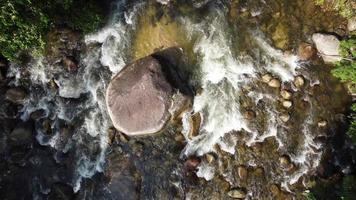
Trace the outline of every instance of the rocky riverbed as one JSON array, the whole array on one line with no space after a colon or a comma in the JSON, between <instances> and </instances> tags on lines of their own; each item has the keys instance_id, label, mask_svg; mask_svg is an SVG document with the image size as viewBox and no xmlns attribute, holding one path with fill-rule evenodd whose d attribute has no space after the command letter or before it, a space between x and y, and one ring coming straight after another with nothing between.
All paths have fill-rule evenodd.
<instances>
[{"instance_id":1,"label":"rocky riverbed","mask_svg":"<svg viewBox=\"0 0 356 200\"><path fill-rule=\"evenodd\" d=\"M53 29L48 36L48 42L45 54L38 58L22 56L16 64L0 59L0 87L3 91L0 95L0 145L0 199L9 199L304 199L303 193L318 178L330 182L354 170L351 147L345 135L347 109L352 99L344 85L330 75L331 64L324 62L315 34L328 32L342 37L349 33L347 21L331 11L324 12L310 1L183 1L129 1L119 0L114 3L110 19L104 28L82 38L74 31L64 28ZM183 52L178 64L192 97L189 106L184 106L172 120L168 120L166 105L163 112L145 116L149 118L164 115L164 123L155 124L154 134L130 138L120 122L115 128L108 112L105 95L111 79L118 73L123 72L129 64L170 47L175 47ZM166 90L162 98L167 102L176 88L167 89L164 79L155 80ZM139 92L118 98L129 110L132 102L129 98L144 94ZM151 83L149 78L143 80L136 73L122 77L135 76L139 81ZM118 89L129 87L127 82L119 80ZM140 131L146 131L150 128L139 126ZM146 106L153 102L141 100ZM156 56L148 62L155 62Z\"/></svg>"}]
</instances>

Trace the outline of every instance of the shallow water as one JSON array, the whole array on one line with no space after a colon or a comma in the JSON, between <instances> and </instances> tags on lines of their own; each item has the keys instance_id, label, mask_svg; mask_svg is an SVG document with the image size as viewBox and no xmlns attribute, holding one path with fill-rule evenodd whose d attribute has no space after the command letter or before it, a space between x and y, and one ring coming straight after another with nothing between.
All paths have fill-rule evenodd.
<instances>
[{"instance_id":1,"label":"shallow water","mask_svg":"<svg viewBox=\"0 0 356 200\"><path fill-rule=\"evenodd\" d=\"M30 61L28 70L13 63L8 74L13 80L12 85L29 87L31 96L19 112L23 121L29 120L31 112L42 109L45 113L41 118L36 120L36 138L39 144L48 147L58 165L65 165L68 174L63 182L71 186L79 199L94 199L103 195L107 199L168 199L172 198L189 199L204 199L212 195L219 199L225 198L229 188L241 187L247 190L249 199L262 198L271 198L267 185L273 183L279 185L287 195L297 192L315 171L322 157L324 143L316 141L315 137L324 136L333 131L331 126L328 130L318 128L317 123L321 118L331 123L335 121L334 116L349 99L341 85L328 75L328 67L320 66L320 62L300 62L296 55L276 49L266 33L257 24L249 24L248 19L243 19L235 24L230 22L231 8L228 3L218 1L211 3L177 4L177 12L156 3L136 1L130 3L124 0L120 0L115 3L113 11L107 25L97 32L86 36L84 40L85 49L81 52L78 71L74 73L69 72L58 63L48 61L45 57ZM142 138L133 138L126 142L122 139L111 144L109 130L112 125L107 113L104 97L106 87L111 78L134 59L172 45L181 46L186 54L186 65L184 69L189 75L192 88L201 88L201 92L197 92L192 109L184 114L182 122L170 126L159 135ZM261 81L261 75L269 73L282 82L282 87L293 91L293 108L289 110L282 107L278 89L271 88ZM190 128L189 119L194 113L200 113L202 120L198 136L192 138L187 134ZM202 157L196 172L187 172L183 164L186 157ZM288 155L296 167L291 171L285 171L280 168L278 160L281 155ZM238 178L236 168L242 165L249 169L249 180L243 181ZM51 185L40 179L40 190L37 195L38 199L50 191ZM296 75L303 75L306 81L302 89L293 86L293 81ZM255 120L247 119L244 113L252 109L256 114ZM43 123L49 119L51 134L46 134ZM291 118L287 124L280 119L281 114L290 114ZM203 157L209 153L214 155L214 162L210 163ZM181 132L186 141L180 142L173 139ZM258 16L264 10L251 13L252 17ZM54 90L50 83L52 79L58 88ZM319 100L326 95L331 95L324 101ZM258 151L255 147L262 144L262 150ZM162 41L152 36L161 35ZM111 177L111 181L107 181L104 177ZM330 104L336 100L341 103ZM262 175L258 170L262 167ZM244 25L244 30L238 30ZM195 180L195 175L201 178Z\"/></svg>"}]
</instances>

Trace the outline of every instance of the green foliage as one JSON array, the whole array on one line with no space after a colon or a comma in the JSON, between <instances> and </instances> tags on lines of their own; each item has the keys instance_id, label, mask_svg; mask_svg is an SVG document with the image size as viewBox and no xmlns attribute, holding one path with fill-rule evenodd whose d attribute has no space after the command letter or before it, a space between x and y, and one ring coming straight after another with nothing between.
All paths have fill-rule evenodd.
<instances>
[{"instance_id":1,"label":"green foliage","mask_svg":"<svg viewBox=\"0 0 356 200\"><path fill-rule=\"evenodd\" d=\"M10 59L14 58L15 54L20 50L26 50L32 48L32 47L43 48L44 44L43 35L42 33L46 30L49 25L49 20L38 8L34 7L31 1L11 1L7 0L0 4L0 44L1 54Z\"/></svg>"},{"instance_id":2,"label":"green foliage","mask_svg":"<svg viewBox=\"0 0 356 200\"><path fill-rule=\"evenodd\" d=\"M49 0L45 1L41 0L2 0L0 3L0 54L13 61L16 55L20 51L34 51L41 52L45 45L45 35L53 25L65 25L73 29L86 33L96 30L104 22L104 12L99 2L95 0Z\"/></svg>"},{"instance_id":3,"label":"green foliage","mask_svg":"<svg viewBox=\"0 0 356 200\"><path fill-rule=\"evenodd\" d=\"M313 193L308 190L306 190L303 194L303 195L305 198L305 200L316 200L316 198Z\"/></svg>"},{"instance_id":4,"label":"green foliage","mask_svg":"<svg viewBox=\"0 0 356 200\"><path fill-rule=\"evenodd\" d=\"M342 197L340 197L344 200L351 200L355 199L356 195L356 177L351 175L350 175L343 178L342 187Z\"/></svg>"},{"instance_id":5,"label":"green foliage","mask_svg":"<svg viewBox=\"0 0 356 200\"><path fill-rule=\"evenodd\" d=\"M340 79L345 82L351 82L355 84L356 84L356 38L354 37L349 39L348 39L341 42L340 47L340 52L344 59L336 64L336 69L332 70L332 74Z\"/></svg>"},{"instance_id":6,"label":"green foliage","mask_svg":"<svg viewBox=\"0 0 356 200\"><path fill-rule=\"evenodd\" d=\"M355 15L355 12L351 5L352 1L348 0L327 0L329 1L323 0L314 0L316 4L328 9L331 9L336 11L342 16L346 18L350 18Z\"/></svg>"}]
</instances>

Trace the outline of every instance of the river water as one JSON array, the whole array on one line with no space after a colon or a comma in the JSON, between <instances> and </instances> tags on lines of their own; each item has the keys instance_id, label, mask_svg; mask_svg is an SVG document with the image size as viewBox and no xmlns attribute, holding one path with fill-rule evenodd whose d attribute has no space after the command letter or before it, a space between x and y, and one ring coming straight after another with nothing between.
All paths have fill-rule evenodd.
<instances>
[{"instance_id":1,"label":"river water","mask_svg":"<svg viewBox=\"0 0 356 200\"><path fill-rule=\"evenodd\" d=\"M211 188L210 182L215 184L217 179L223 179L233 187L243 187L247 189L249 198L270 197L263 184L275 183L286 193L294 194L297 190L295 184L303 185L316 170L322 157L324 142L314 138L325 136L332 128L326 130L317 126L318 122L323 119L330 123L335 120L333 116L339 105L326 107L337 94L346 94L342 88L330 98L324 96L341 86L327 75L327 70L317 64L299 61L297 56L292 52L283 52L275 48L264 32L257 26L246 26L244 30L233 27L229 21L229 11L227 2L184 5L197 10L207 6L202 14L178 14L170 19L184 32L184 41L189 44L188 59L194 57L186 69L191 75L190 84L202 90L195 95L192 109L183 114L182 128L172 127L156 139L149 136L148 140L153 144L144 150L145 155L158 150L160 145L167 146L166 142L176 142L165 137L174 137L181 129L186 141L175 152L161 153L167 162L171 162L163 175L152 174L152 170L145 171L143 166L146 162L153 167L163 161L159 159L148 161L140 157L133 162L141 176L140 189L132 190L140 193L126 199L163 199L167 196L160 195L159 182L165 179L178 188L177 196L187 199L197 199L197 194L204 193L204 187ZM62 181L71 186L74 192L83 195L83 191L89 191L87 183L83 185L83 180L93 179L107 170L108 159L116 147L110 146L108 131L112 125L107 113L104 97L106 87L111 78L133 59L132 46L140 31L141 19L152 4L139 1L131 2L120 0L115 3L114 8L106 26L84 38L85 51L81 52L77 71L73 73L69 72L57 63L50 63L45 57L32 60L25 71L22 66L12 64L7 76L12 78L11 85L29 87L30 97L19 112L22 120L27 122L34 111L42 110L45 114L35 122L37 142L50 149L57 164L66 163L68 175ZM187 157L204 157L207 153L215 155L216 162L210 163L203 158L195 175L200 176L198 187L192 187L184 180L185 174L181 171L182 165ZM261 76L267 73L280 80L282 87L293 92L293 109L283 108L279 90L271 87L261 81ZM260 167L264 167L262 180L255 178L244 183L236 177L236 168L239 164L247 167L253 174ZM200 114L202 119L198 136L192 138L188 136L189 118L196 113ZM281 155L288 155L294 166L293 171L280 170L279 161ZM138 149L130 143L122 146L124 154L136 156ZM300 89L292 83L297 75L303 75L306 84ZM41 187L39 193L45 194L50 192L50 184L39 180ZM246 119L245 112L252 109L256 115L254 119ZM283 122L280 116L287 113L290 117L289 122ZM51 134L45 132L44 121L49 122ZM118 188L129 187L124 185L126 179L118 180ZM249 150L263 143L260 153ZM144 143L145 138L138 138L133 141ZM175 183L171 181L171 176L178 177ZM97 182L97 187L110 188ZM95 195L86 194L86 198L95 198ZM58 89L51 87L52 79ZM321 96L327 98L326 102L321 102ZM249 45L247 50L239 46ZM69 153L71 158L62 158ZM244 45L236 43L243 40ZM175 44L180 45L178 38ZM260 14L254 10L254 15ZM158 43L155 48L161 48ZM146 39L150 40L149 34Z\"/></svg>"}]
</instances>

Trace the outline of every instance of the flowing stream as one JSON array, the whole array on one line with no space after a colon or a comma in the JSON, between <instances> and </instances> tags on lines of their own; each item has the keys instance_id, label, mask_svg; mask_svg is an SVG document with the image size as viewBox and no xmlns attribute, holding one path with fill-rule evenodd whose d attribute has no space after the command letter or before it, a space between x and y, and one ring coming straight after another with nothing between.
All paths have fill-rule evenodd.
<instances>
[{"instance_id":1,"label":"flowing stream","mask_svg":"<svg viewBox=\"0 0 356 200\"><path fill-rule=\"evenodd\" d=\"M308 72L307 63L299 61L296 55L285 53L272 47L271 43L257 27L247 27L243 35L229 28L227 12L223 5L209 10L199 21L188 16L181 16L174 18L183 28L197 58L197 64L190 68L193 79L192 83L200 85L203 91L195 96L192 110L185 113L182 122L186 144L181 153L181 157L200 156L220 150L235 156L240 156L237 146L242 141L248 148L272 138L277 144L276 151L289 156L297 168L290 173L272 170L275 165L270 161L251 157L245 165L249 166L266 165L266 172L271 181L280 183L282 188L288 191L290 186L300 181L301 177L314 171L319 164L322 154L323 145L313 140L318 134L317 124L319 104L309 93L294 86L293 81L297 75L303 75L309 88L315 83L321 82L316 75ZM139 29L137 19L146 4L140 1L128 4L125 0L115 2L115 8L106 26L97 32L86 36L84 40L86 48L81 54L77 72L71 73L57 63L49 64L44 57L31 61L27 74L22 72L23 68L13 63L7 77L14 77L12 85L19 86L25 84L21 81L25 76L29 77L30 97L20 112L22 120L27 121L34 111L43 110L45 115L36 120L36 138L39 144L51 147L54 151L54 158L61 163L61 153L72 152L72 172L70 183L76 193L81 189L81 183L84 178L89 178L105 170L106 157L109 144L108 130L112 125L106 110L104 97L106 88L111 77L120 71L127 63L131 62L131 46L135 31ZM267 73L281 81L282 87L288 88L294 93L307 105L301 114L291 116L291 120L298 117L295 124L286 123L281 120L280 116L288 111L282 107L279 92L269 87L261 81L261 76ZM210 181L220 173L216 166L203 161L198 167L197 176ZM200 113L202 120L198 136L191 138L187 134L191 125L188 120L194 113ZM251 46L248 52L238 52L233 45L234 37L248 37ZM244 114L247 110L254 110L257 116L257 120L248 120ZM232 171L228 169L222 175L233 184L234 180ZM44 119L50 119L50 128L53 134L45 134ZM53 79L59 90L53 90L50 83ZM71 134L63 134L67 128ZM43 192L47 187L42 185ZM248 107L243 102L249 102Z\"/></svg>"}]
</instances>

